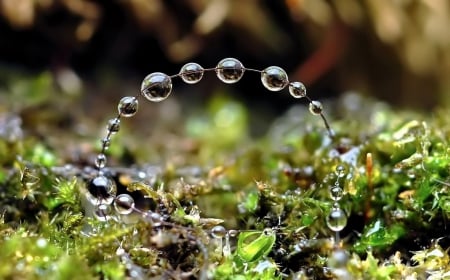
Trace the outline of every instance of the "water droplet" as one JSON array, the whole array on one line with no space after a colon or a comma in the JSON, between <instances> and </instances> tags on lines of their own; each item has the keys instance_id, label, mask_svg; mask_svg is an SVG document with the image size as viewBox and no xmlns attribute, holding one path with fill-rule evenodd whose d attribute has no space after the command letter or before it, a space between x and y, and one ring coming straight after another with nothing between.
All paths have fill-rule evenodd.
<instances>
[{"instance_id":1,"label":"water droplet","mask_svg":"<svg viewBox=\"0 0 450 280\"><path fill-rule=\"evenodd\" d=\"M335 201L342 199L344 193L342 188L338 186L333 186L330 190L330 194L331 198Z\"/></svg>"},{"instance_id":2,"label":"water droplet","mask_svg":"<svg viewBox=\"0 0 450 280\"><path fill-rule=\"evenodd\" d=\"M102 175L98 175L89 181L87 185L87 188L90 195L88 198L93 204L97 204L101 203L110 204L113 202L116 191L116 186L115 182L107 177Z\"/></svg>"},{"instance_id":3,"label":"water droplet","mask_svg":"<svg viewBox=\"0 0 450 280\"><path fill-rule=\"evenodd\" d=\"M289 91L292 97L293 96L295 98L301 98L306 97L306 88L304 84L300 82L291 82L289 85Z\"/></svg>"},{"instance_id":4,"label":"water droplet","mask_svg":"<svg viewBox=\"0 0 450 280\"><path fill-rule=\"evenodd\" d=\"M214 238L224 238L227 233L226 229L223 226L219 225L214 227L211 229L211 236Z\"/></svg>"},{"instance_id":5,"label":"water droplet","mask_svg":"<svg viewBox=\"0 0 450 280\"><path fill-rule=\"evenodd\" d=\"M101 142L103 149L107 150L110 146L111 142L110 138L106 137L102 139Z\"/></svg>"},{"instance_id":6,"label":"water droplet","mask_svg":"<svg viewBox=\"0 0 450 280\"><path fill-rule=\"evenodd\" d=\"M120 129L120 119L118 118L113 118L108 121L108 125L107 128L112 134L117 133Z\"/></svg>"},{"instance_id":7,"label":"water droplet","mask_svg":"<svg viewBox=\"0 0 450 280\"><path fill-rule=\"evenodd\" d=\"M415 170L408 170L406 173L409 179L414 179L416 178L416 174Z\"/></svg>"},{"instance_id":8,"label":"water droplet","mask_svg":"<svg viewBox=\"0 0 450 280\"><path fill-rule=\"evenodd\" d=\"M106 155L102 153L100 154L98 154L95 160L95 166L100 169L105 167L107 160Z\"/></svg>"},{"instance_id":9,"label":"water droplet","mask_svg":"<svg viewBox=\"0 0 450 280\"><path fill-rule=\"evenodd\" d=\"M345 213L342 209L334 207L331 211L329 215L327 217L326 222L329 229L336 232L340 231L346 226L347 222L347 217Z\"/></svg>"},{"instance_id":10,"label":"water droplet","mask_svg":"<svg viewBox=\"0 0 450 280\"><path fill-rule=\"evenodd\" d=\"M245 68L242 63L238 60L234 58L226 58L222 60L221 60L216 67L216 73L218 78L223 82L229 84L235 83L239 81L242 77L245 71Z\"/></svg>"},{"instance_id":11,"label":"water droplet","mask_svg":"<svg viewBox=\"0 0 450 280\"><path fill-rule=\"evenodd\" d=\"M121 215L127 215L133 212L135 205L134 199L128 194L120 194L115 198L114 203L114 207L116 212Z\"/></svg>"},{"instance_id":12,"label":"water droplet","mask_svg":"<svg viewBox=\"0 0 450 280\"><path fill-rule=\"evenodd\" d=\"M263 230L263 234L266 236L270 236L274 234L274 232L272 228L266 228Z\"/></svg>"},{"instance_id":13,"label":"water droplet","mask_svg":"<svg viewBox=\"0 0 450 280\"><path fill-rule=\"evenodd\" d=\"M311 101L309 105L309 109L312 114L315 115L319 115L321 114L323 110L323 106L322 106L321 102L317 101Z\"/></svg>"},{"instance_id":14,"label":"water droplet","mask_svg":"<svg viewBox=\"0 0 450 280\"><path fill-rule=\"evenodd\" d=\"M195 63L186 63L181 69L179 74L181 75L181 79L185 82L189 84L193 84L197 83L202 79L204 72L204 70L199 64Z\"/></svg>"},{"instance_id":15,"label":"water droplet","mask_svg":"<svg viewBox=\"0 0 450 280\"><path fill-rule=\"evenodd\" d=\"M346 176L346 170L344 166L342 165L338 165L335 170L336 175L340 178L342 178Z\"/></svg>"},{"instance_id":16,"label":"water droplet","mask_svg":"<svg viewBox=\"0 0 450 280\"><path fill-rule=\"evenodd\" d=\"M266 88L271 91L279 91L285 88L288 84L289 83L287 74L286 73L283 69L277 66L271 66L264 69L261 73L261 80L265 88Z\"/></svg>"},{"instance_id":17,"label":"water droplet","mask_svg":"<svg viewBox=\"0 0 450 280\"><path fill-rule=\"evenodd\" d=\"M229 234L230 237L236 237L237 236L239 232L236 230L229 230L228 234Z\"/></svg>"},{"instance_id":18,"label":"water droplet","mask_svg":"<svg viewBox=\"0 0 450 280\"><path fill-rule=\"evenodd\" d=\"M152 223L152 226L155 227L161 226L163 220L162 216L158 213L152 211L148 211L143 214L144 219L145 219L151 223Z\"/></svg>"},{"instance_id":19,"label":"water droplet","mask_svg":"<svg viewBox=\"0 0 450 280\"><path fill-rule=\"evenodd\" d=\"M226 234L225 237L225 244L223 246L222 252L224 257L227 258L231 255L231 250L230 241L230 237L229 239L230 235L228 234Z\"/></svg>"},{"instance_id":20,"label":"water droplet","mask_svg":"<svg viewBox=\"0 0 450 280\"><path fill-rule=\"evenodd\" d=\"M346 267L347 264L350 257L348 252L347 251L343 249L337 248L338 249L334 249L328 259L327 264L330 268L342 268Z\"/></svg>"},{"instance_id":21,"label":"water droplet","mask_svg":"<svg viewBox=\"0 0 450 280\"><path fill-rule=\"evenodd\" d=\"M136 97L132 97L128 96L127 97L123 97L119 102L118 107L118 111L121 116L127 117L131 117L135 115L137 113L138 109L138 101Z\"/></svg>"},{"instance_id":22,"label":"water droplet","mask_svg":"<svg viewBox=\"0 0 450 280\"><path fill-rule=\"evenodd\" d=\"M100 221L105 222L109 220L111 212L111 208L109 205L105 204L97 204L95 208L93 214L96 219Z\"/></svg>"},{"instance_id":23,"label":"water droplet","mask_svg":"<svg viewBox=\"0 0 450 280\"><path fill-rule=\"evenodd\" d=\"M159 102L164 100L171 94L172 88L172 82L171 78L167 75L163 73L159 72L154 72L156 73L152 73L145 77L141 85L141 93L144 97L150 101L155 102Z\"/></svg>"}]
</instances>

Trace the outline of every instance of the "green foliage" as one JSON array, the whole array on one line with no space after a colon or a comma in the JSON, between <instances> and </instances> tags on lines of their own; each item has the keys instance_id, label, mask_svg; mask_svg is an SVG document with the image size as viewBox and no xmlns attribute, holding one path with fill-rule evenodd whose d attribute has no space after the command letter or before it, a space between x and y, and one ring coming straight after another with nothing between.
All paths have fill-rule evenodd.
<instances>
[{"instance_id":1,"label":"green foliage","mask_svg":"<svg viewBox=\"0 0 450 280\"><path fill-rule=\"evenodd\" d=\"M392 226L388 227L382 224L382 221L376 219L376 221L366 226L363 232L359 241L354 244L354 248L356 252L361 253L367 252L368 250L372 250L379 251L380 249L384 249L388 247L405 234L406 230L403 225L399 224L393 224Z\"/></svg>"},{"instance_id":2,"label":"green foliage","mask_svg":"<svg viewBox=\"0 0 450 280\"><path fill-rule=\"evenodd\" d=\"M445 113L431 118L399 111L394 112L383 107L375 112L363 112L383 120L374 128L355 113L333 121L336 138L330 139L314 122L304 109L294 109L278 119L261 139L251 140L247 121L248 110L239 102L219 96L212 99L205 111L187 118L182 124L188 135L181 139L162 133L171 147L188 144L189 148L177 150L176 155L168 157L155 169L130 165L147 147L137 140L138 151L131 151L127 162L123 156L111 159L120 167L108 170L118 186L118 192L131 195L135 202L132 214L107 213L106 222L96 219L87 194L86 181L91 174L84 161L72 166L60 166L68 157L45 141L31 136L10 138L0 134L0 209L2 213L0 227L0 278L35 279L113 279L165 277L170 278L199 278L209 276L218 279L272 279L312 277L324 279L346 275L351 279L394 279L410 277L437 279L447 277L450 270L448 263L449 240L446 226L450 217L450 163L448 138L450 132ZM343 230L336 233L327 225L327 218L335 204L329 190L337 185L343 189L343 197L338 202L348 221ZM222 237L213 236L213 228L221 223L227 228ZM340 259L333 255L337 249L345 251L347 257ZM346 169L342 177L335 172L337 165ZM170 156L174 151L162 151Z\"/></svg>"}]
</instances>

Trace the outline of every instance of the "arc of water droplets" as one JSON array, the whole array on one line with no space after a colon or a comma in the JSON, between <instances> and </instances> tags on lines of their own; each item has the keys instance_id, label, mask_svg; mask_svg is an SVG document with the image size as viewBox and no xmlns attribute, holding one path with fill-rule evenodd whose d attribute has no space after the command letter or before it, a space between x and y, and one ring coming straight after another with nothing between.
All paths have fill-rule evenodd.
<instances>
[{"instance_id":1,"label":"arc of water droplets","mask_svg":"<svg viewBox=\"0 0 450 280\"><path fill-rule=\"evenodd\" d=\"M340 185L339 180L346 176L345 167L339 164L336 168L336 174L337 178L333 186L329 189L331 199L333 200L333 205L331 210L329 214L326 219L326 221L328 228L336 233L335 240L335 244L338 244L340 239L339 232L343 230L347 224L347 216L345 212L340 208L339 202L342 198L344 194L344 191Z\"/></svg>"},{"instance_id":2,"label":"arc of water droplets","mask_svg":"<svg viewBox=\"0 0 450 280\"><path fill-rule=\"evenodd\" d=\"M170 76L160 72L154 72L145 77L141 85L141 92L135 96L127 96L122 98L118 104L118 115L114 118L108 121L107 134L101 141L101 150L95 160L95 166L97 170L97 175L88 182L88 191L89 199L94 205L107 204L111 204L116 194L116 187L114 181L107 177L103 171L107 163L106 152L110 145L112 136L120 130L121 117L127 118L134 116L138 110L138 99L141 94L146 99L153 102L160 102L168 98L172 91L172 79L178 77L188 84L193 84L197 83L202 79L205 72L215 72L218 78L223 82L229 84L237 83L243 76L246 70L247 71L260 73L263 86L270 91L280 91L287 87L291 96L295 98L306 98L309 103L309 110L312 114L320 116L330 137L333 137L333 133L323 113L323 105L318 101L312 100L306 93L306 87L300 81L289 82L288 76L284 70L277 66L271 66L261 70L247 68L238 60L234 58L225 58L220 61L216 67L205 69L196 63L188 63L183 66L178 74Z\"/></svg>"}]
</instances>

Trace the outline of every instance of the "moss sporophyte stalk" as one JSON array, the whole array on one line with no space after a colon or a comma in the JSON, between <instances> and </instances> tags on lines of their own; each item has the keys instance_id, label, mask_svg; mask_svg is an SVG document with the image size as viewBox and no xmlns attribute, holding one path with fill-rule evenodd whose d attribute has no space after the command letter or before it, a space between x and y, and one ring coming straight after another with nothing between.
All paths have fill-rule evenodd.
<instances>
[{"instance_id":1,"label":"moss sporophyte stalk","mask_svg":"<svg viewBox=\"0 0 450 280\"><path fill-rule=\"evenodd\" d=\"M332 130L323 105L306 95L306 87L299 81L290 82L287 73L276 65L260 70L247 68L235 58L225 58L213 68L204 68L195 62L184 65L179 73L171 76L157 71L146 76L137 95L123 97L118 103L116 116L107 122L106 134L100 141L100 151L93 161L95 165L65 160L52 145L25 133L17 116L9 115L0 118L0 205L1 209L0 230L0 279L448 279L450 275L449 254L450 178L450 121L447 108L435 111L432 117L390 108L375 101L349 94L336 101L327 113L333 115ZM288 91L293 98L308 101L309 109L297 105L273 122L265 136L251 140L248 131L248 109L239 102L221 94L213 97L201 114L184 116L181 125L187 135L172 137L160 130L163 139L140 139L127 129L127 119L137 115L141 99L156 102L164 101L173 92L172 80L179 78L188 85L197 83L212 72L225 84L235 84L245 75L256 75L268 91ZM153 153L162 154L160 162L153 165L142 159ZM132 137L137 137L138 150L127 145Z\"/></svg>"}]
</instances>

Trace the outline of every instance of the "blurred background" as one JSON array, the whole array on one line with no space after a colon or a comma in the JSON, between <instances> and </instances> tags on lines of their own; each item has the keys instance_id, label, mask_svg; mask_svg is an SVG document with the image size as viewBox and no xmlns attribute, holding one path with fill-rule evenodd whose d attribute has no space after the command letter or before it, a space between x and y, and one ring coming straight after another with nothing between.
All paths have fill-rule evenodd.
<instances>
[{"instance_id":1,"label":"blurred background","mask_svg":"<svg viewBox=\"0 0 450 280\"><path fill-rule=\"evenodd\" d=\"M224 57L237 57L247 67L261 69L270 65L279 65L288 72L291 80L303 81L308 86L308 94L314 99L334 98L345 92L352 91L386 101L394 105L426 110L450 101L450 2L446 0L341 0L337 1L317 0L285 0L281 1L245 0L116 0L104 1L82 0L0 0L0 87L3 99L14 98L27 102L29 93L13 93L27 87L19 87L20 79L41 78L31 81L32 86L44 85L58 88L56 92L69 96L82 96L85 103L117 102L120 97L139 90L141 79L151 72L160 71L169 74L176 74L184 63L194 61L206 68L213 67ZM265 90L254 73L248 73L238 85L228 86L229 93L249 105L277 113L294 102L287 94L274 94ZM223 87L213 76L195 86L186 86L176 81L173 95L190 100L201 100Z\"/></svg>"}]
</instances>

